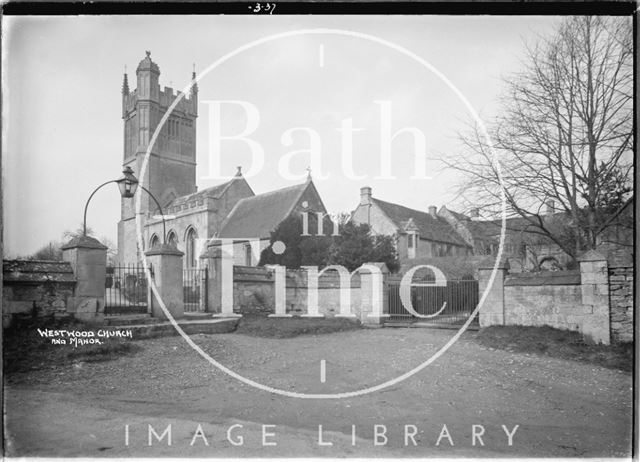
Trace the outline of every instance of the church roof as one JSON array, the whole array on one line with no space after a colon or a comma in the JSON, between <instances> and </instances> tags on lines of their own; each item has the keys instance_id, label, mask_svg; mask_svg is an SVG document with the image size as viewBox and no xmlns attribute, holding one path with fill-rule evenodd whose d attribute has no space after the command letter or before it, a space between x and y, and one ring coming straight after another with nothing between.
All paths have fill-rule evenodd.
<instances>
[{"instance_id":1,"label":"church roof","mask_svg":"<svg viewBox=\"0 0 640 462\"><path fill-rule=\"evenodd\" d=\"M174 198L167 206L168 207L180 206L183 204L195 201L203 200L206 198L218 199L222 197L232 183L232 182L242 178L241 176L236 176L227 182L207 188L191 194Z\"/></svg>"},{"instance_id":2,"label":"church roof","mask_svg":"<svg viewBox=\"0 0 640 462\"><path fill-rule=\"evenodd\" d=\"M400 205L387 202L371 197L371 201L376 204L397 227L402 230L411 219L416 227L417 227L420 237L429 240L466 246L468 245L455 231L449 223L443 217L433 217L428 213L408 208Z\"/></svg>"},{"instance_id":3,"label":"church roof","mask_svg":"<svg viewBox=\"0 0 640 462\"><path fill-rule=\"evenodd\" d=\"M314 185L310 180L305 183L281 189L242 199L236 204L223 223L217 237L224 238L270 238L270 233L285 219L289 216L307 188Z\"/></svg>"}]
</instances>

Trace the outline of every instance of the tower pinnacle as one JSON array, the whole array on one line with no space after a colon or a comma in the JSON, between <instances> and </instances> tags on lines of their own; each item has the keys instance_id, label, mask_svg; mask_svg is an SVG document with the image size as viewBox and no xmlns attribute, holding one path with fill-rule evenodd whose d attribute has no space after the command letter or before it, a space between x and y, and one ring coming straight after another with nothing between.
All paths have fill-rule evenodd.
<instances>
[{"instance_id":1,"label":"tower pinnacle","mask_svg":"<svg viewBox=\"0 0 640 462\"><path fill-rule=\"evenodd\" d=\"M192 95L197 93L198 91L198 86L196 80L196 76L195 63L193 63L192 76L192 80L191 93Z\"/></svg>"},{"instance_id":2,"label":"tower pinnacle","mask_svg":"<svg viewBox=\"0 0 640 462\"><path fill-rule=\"evenodd\" d=\"M129 87L128 82L127 69L125 64L124 69L124 75L122 87L122 94L125 95L129 94Z\"/></svg>"}]
</instances>

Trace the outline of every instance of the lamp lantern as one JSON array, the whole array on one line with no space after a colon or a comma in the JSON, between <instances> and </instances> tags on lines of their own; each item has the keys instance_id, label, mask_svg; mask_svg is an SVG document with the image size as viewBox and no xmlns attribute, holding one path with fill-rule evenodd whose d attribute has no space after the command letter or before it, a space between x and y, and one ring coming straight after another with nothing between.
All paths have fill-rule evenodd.
<instances>
[{"instance_id":1,"label":"lamp lantern","mask_svg":"<svg viewBox=\"0 0 640 462\"><path fill-rule=\"evenodd\" d=\"M136 191L138 186L138 180L135 176L130 166L126 166L123 171L123 175L120 179L116 180L120 193L123 198L130 198L134 197Z\"/></svg>"}]
</instances>

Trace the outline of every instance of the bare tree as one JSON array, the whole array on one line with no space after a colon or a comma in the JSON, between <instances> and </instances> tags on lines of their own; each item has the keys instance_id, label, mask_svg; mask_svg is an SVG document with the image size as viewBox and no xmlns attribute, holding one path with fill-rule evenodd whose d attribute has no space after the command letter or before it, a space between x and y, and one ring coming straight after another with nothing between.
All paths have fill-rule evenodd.
<instances>
[{"instance_id":1,"label":"bare tree","mask_svg":"<svg viewBox=\"0 0 640 462\"><path fill-rule=\"evenodd\" d=\"M19 259L35 260L56 261L62 261L62 256L61 243L58 241L51 241L46 244L30 255L25 257L19 257Z\"/></svg>"},{"instance_id":2,"label":"bare tree","mask_svg":"<svg viewBox=\"0 0 640 462\"><path fill-rule=\"evenodd\" d=\"M633 131L633 56L631 18L579 16L565 19L552 37L542 38L535 47L528 47L523 70L505 79L506 91L500 101L502 112L488 128L496 154L495 158L478 126L471 126L469 132L460 135L466 149L458 157L441 159L445 165L464 172L460 197L496 217L501 205L501 189L505 195L509 215L523 217L528 224L527 231L550 240L574 257L581 251L595 247L602 232L615 223L631 190ZM567 215L563 220L550 220L544 216L544 205L550 200Z\"/></svg>"},{"instance_id":3,"label":"bare tree","mask_svg":"<svg viewBox=\"0 0 640 462\"><path fill-rule=\"evenodd\" d=\"M63 232L62 241L55 240L51 241L37 250L37 251L30 255L22 257L18 259L38 260L62 261L62 250L63 242L65 243L73 239L83 235L83 225L74 230L67 230ZM117 247L112 240L105 236L99 237L99 240L103 245L107 246L107 264L111 265L115 264L117 253ZM95 233L89 226L87 229L87 235L93 237Z\"/></svg>"},{"instance_id":4,"label":"bare tree","mask_svg":"<svg viewBox=\"0 0 640 462\"><path fill-rule=\"evenodd\" d=\"M101 243L107 247L107 264L112 266L116 264L117 256L117 247L111 239L106 236L102 236L99 240Z\"/></svg>"},{"instance_id":5,"label":"bare tree","mask_svg":"<svg viewBox=\"0 0 640 462\"><path fill-rule=\"evenodd\" d=\"M62 236L63 240L68 241L80 237L84 235L84 226L81 222L78 227L74 230L68 229L64 231ZM90 237L95 237L95 233L91 227L87 226L86 231L86 235Z\"/></svg>"}]
</instances>

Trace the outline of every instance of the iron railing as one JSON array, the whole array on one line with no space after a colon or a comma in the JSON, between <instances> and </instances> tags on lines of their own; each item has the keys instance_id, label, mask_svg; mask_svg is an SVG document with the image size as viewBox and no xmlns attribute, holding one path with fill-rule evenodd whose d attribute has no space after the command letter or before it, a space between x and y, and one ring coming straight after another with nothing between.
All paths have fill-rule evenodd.
<instances>
[{"instance_id":1,"label":"iron railing","mask_svg":"<svg viewBox=\"0 0 640 462\"><path fill-rule=\"evenodd\" d=\"M188 268L183 270L183 290L184 312L203 312L207 311L207 300L208 296L207 291L208 269L206 268Z\"/></svg>"},{"instance_id":2,"label":"iron railing","mask_svg":"<svg viewBox=\"0 0 640 462\"><path fill-rule=\"evenodd\" d=\"M470 279L468 280L447 280L447 286L412 286L410 291L413 308L419 315L436 315L428 318L421 318L413 316L403 305L400 295L400 284L396 282L389 283L388 288L389 292L388 297L389 321L417 321L426 322L431 324L456 326L461 325L465 322L476 307L479 300L479 289L477 280ZM478 323L477 318L473 321ZM443 310L444 302L446 305Z\"/></svg>"},{"instance_id":3,"label":"iron railing","mask_svg":"<svg viewBox=\"0 0 640 462\"><path fill-rule=\"evenodd\" d=\"M143 266L137 262L132 264L122 264L107 266L106 270L105 291L105 314L147 313L148 307L149 290Z\"/></svg>"}]
</instances>

